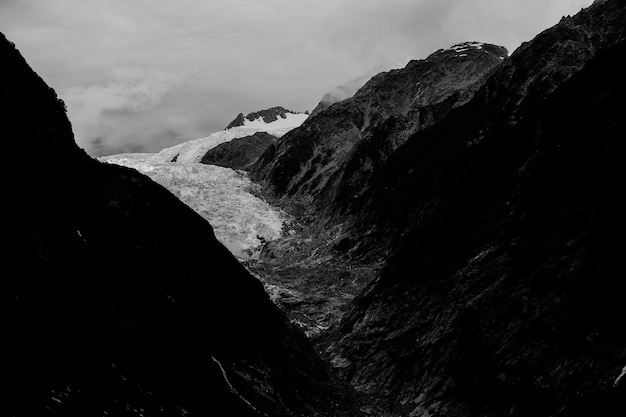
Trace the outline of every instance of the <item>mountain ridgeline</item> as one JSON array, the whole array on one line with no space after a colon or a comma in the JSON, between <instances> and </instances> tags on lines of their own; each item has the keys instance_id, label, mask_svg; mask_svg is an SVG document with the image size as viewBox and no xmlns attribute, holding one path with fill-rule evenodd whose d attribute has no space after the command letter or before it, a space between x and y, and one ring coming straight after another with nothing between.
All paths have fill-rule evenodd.
<instances>
[{"instance_id":1,"label":"mountain ridgeline","mask_svg":"<svg viewBox=\"0 0 626 417\"><path fill-rule=\"evenodd\" d=\"M472 100L430 128L412 135L388 160L365 191L356 219L345 233L361 246L353 248L355 257L364 252L388 249L388 261L379 276L354 303L351 311L327 338L326 351L334 365L360 392L386 397L409 415L486 416L574 416L617 415L626 388L618 377L626 364L626 326L621 317L621 297L626 288L621 260L625 254L626 208L617 190L624 188L626 176L621 168L625 147L626 82L620 63L626 51L626 6L622 1L599 2L527 42L490 74Z\"/></svg>"},{"instance_id":2,"label":"mountain ridgeline","mask_svg":"<svg viewBox=\"0 0 626 417\"><path fill-rule=\"evenodd\" d=\"M370 180L373 172L386 161L387 157L412 134L440 120L452 109L468 101L483 82L485 76L507 56L506 49L493 45L469 42L447 50L438 51L425 60L411 61L405 68L376 75L352 97L335 104L309 118L301 127L287 134L274 146L270 146L251 170L252 178L266 185L267 189L295 211L299 206L305 207L312 216L319 217L322 210L335 214L345 208L346 204L357 199Z\"/></svg>"},{"instance_id":3,"label":"mountain ridgeline","mask_svg":"<svg viewBox=\"0 0 626 417\"><path fill-rule=\"evenodd\" d=\"M62 101L29 67L13 46L0 34L0 119L8 155L1 168L6 180L2 200L4 241L1 316L4 340L3 375L9 388L0 406L6 415L232 416L519 417L569 417L622 416L626 388L626 323L623 319L626 206L620 192L626 183L623 161L626 150L626 81L622 64L626 51L626 3L620 0L597 0L593 5L538 35L508 56L504 47L468 41L373 78L351 97L318 108L307 120L300 114L295 130L288 122L295 114L280 107L237 117L225 132L154 155L164 164L205 163L246 170L263 187L263 195L296 216L287 234L265 245L260 259L246 265L265 282L281 309L272 304L262 285L216 240L211 226L162 187L132 169L97 162L76 146ZM269 122L284 136L260 133ZM306 330L309 340L287 318Z\"/></svg>"},{"instance_id":4,"label":"mountain ridgeline","mask_svg":"<svg viewBox=\"0 0 626 417\"><path fill-rule=\"evenodd\" d=\"M265 123L271 123L276 121L280 118L286 118L288 114L301 114L284 108L280 106L276 106L268 109L250 113L246 117L241 113L232 121L227 125L226 129L231 129L229 128L244 126L246 121L253 121L260 120Z\"/></svg>"},{"instance_id":5,"label":"mountain ridgeline","mask_svg":"<svg viewBox=\"0 0 626 417\"><path fill-rule=\"evenodd\" d=\"M291 209L297 209L321 233L330 224L341 224L342 234L335 240L343 255L356 259L386 258L382 271L352 303L350 312L319 343L336 370L360 392L388 401L388 407L403 416L578 416L617 415L626 391L623 375L626 363L626 326L622 319L621 299L626 289L621 261L626 254L624 204L619 193L626 181L621 161L625 152L626 81L620 64L626 51L626 3L608 0L596 3L537 36L501 63L499 50L492 48L492 63L463 87L442 95L434 87L431 99L414 106L415 89L405 94L410 85L429 88L424 80L437 71L417 73L410 83L398 81L413 68L442 65L437 58L467 53L467 60L484 53L472 43L434 54L426 60L410 63L406 69L377 76L352 98L331 106L288 134L264 154L253 169L253 176L264 184L266 192ZM389 106L398 110L371 111Z\"/></svg>"},{"instance_id":6,"label":"mountain ridgeline","mask_svg":"<svg viewBox=\"0 0 626 417\"><path fill-rule=\"evenodd\" d=\"M5 382L0 414L14 416L76 416L99 415L132 416L232 416L357 415L350 407L350 391L330 377L325 366L304 338L271 302L261 286L216 239L209 224L162 187L132 169L96 162L76 146L63 102L30 68L12 44L0 34L0 117L4 147L10 156L1 166L5 184L2 200L3 237L0 321L3 333L2 378Z\"/></svg>"}]
</instances>

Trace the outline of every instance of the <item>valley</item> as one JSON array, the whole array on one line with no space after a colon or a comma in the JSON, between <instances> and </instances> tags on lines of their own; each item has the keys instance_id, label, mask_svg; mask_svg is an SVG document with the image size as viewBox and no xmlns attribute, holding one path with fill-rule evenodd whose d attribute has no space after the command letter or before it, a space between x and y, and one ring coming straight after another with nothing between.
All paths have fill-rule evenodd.
<instances>
[{"instance_id":1,"label":"valley","mask_svg":"<svg viewBox=\"0 0 626 417\"><path fill-rule=\"evenodd\" d=\"M621 63L626 51L626 4L616 0L602 0L564 19L510 53L499 45L470 41L433 52L427 57L327 94L310 115L276 107L236 116L223 130L155 152L90 158L76 144L62 103L4 36L0 38L1 118L10 155L28 155L31 169L25 171L15 157L2 164L6 179L19 172L3 194L5 237L10 244L2 259L9 273L3 278L1 319L10 353L5 360L6 378L12 382L10 399L1 403L12 417L33 415L381 417L562 417L619 416L626 393L626 325L622 319L625 207L620 192L626 182L622 163L626 133L626 84Z\"/></svg>"}]
</instances>

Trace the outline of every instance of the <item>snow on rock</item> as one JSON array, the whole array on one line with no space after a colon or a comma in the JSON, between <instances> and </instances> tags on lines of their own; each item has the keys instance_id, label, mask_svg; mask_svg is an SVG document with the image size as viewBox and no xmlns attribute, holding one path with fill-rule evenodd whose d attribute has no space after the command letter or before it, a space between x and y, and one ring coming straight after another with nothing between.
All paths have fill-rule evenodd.
<instances>
[{"instance_id":1,"label":"snow on rock","mask_svg":"<svg viewBox=\"0 0 626 417\"><path fill-rule=\"evenodd\" d=\"M483 49L483 43L479 42L466 42L455 45L448 49L457 52L465 52L471 49Z\"/></svg>"},{"instance_id":2,"label":"snow on rock","mask_svg":"<svg viewBox=\"0 0 626 417\"><path fill-rule=\"evenodd\" d=\"M277 239L280 235L284 218L284 214L249 192L257 186L251 182L245 173L222 167L199 164L185 164L166 162L158 162L157 154L124 154L99 158L105 162L125 166L138 170L166 188L211 223L218 240L240 259L248 259L258 255L257 251L265 241Z\"/></svg>"},{"instance_id":3,"label":"snow on rock","mask_svg":"<svg viewBox=\"0 0 626 417\"><path fill-rule=\"evenodd\" d=\"M244 119L244 128L253 129L257 131L263 131L278 137L282 136L291 130L303 124L305 120L309 117L308 114L302 113L286 113L284 118L279 115L276 121L268 123L264 121L262 117L260 117L255 120ZM237 128L236 127L226 130L229 131Z\"/></svg>"},{"instance_id":4,"label":"snow on rock","mask_svg":"<svg viewBox=\"0 0 626 417\"><path fill-rule=\"evenodd\" d=\"M175 158L177 163L199 163L201 159L207 151L223 143L228 142L234 139L252 135L258 131L258 129L237 127L231 129L215 132L207 137L189 141L164 149L154 155L152 158L156 163L172 162Z\"/></svg>"},{"instance_id":5,"label":"snow on rock","mask_svg":"<svg viewBox=\"0 0 626 417\"><path fill-rule=\"evenodd\" d=\"M266 132L271 135L279 137L298 127L307 119L308 115L303 113L301 114L287 113L285 118L278 116L277 120L269 123L265 122L262 118L252 121L245 119L244 126L238 126L213 133L207 137L189 141L164 149L151 157L154 161L159 163L175 161L179 163L198 163L208 150L213 148L221 144L235 139L253 135L258 132Z\"/></svg>"}]
</instances>

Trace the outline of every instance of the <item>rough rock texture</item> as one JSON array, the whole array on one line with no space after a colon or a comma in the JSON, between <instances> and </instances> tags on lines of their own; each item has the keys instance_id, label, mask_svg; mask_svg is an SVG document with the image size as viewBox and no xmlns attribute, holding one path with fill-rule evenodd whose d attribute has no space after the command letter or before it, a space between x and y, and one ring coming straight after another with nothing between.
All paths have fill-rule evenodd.
<instances>
[{"instance_id":1,"label":"rough rock texture","mask_svg":"<svg viewBox=\"0 0 626 417\"><path fill-rule=\"evenodd\" d=\"M462 124L452 128L452 122L447 122L455 134L462 132L473 143L479 143L486 137L514 125L539 103L552 93L557 87L582 68L584 64L600 50L613 45L626 36L626 27L622 24L625 14L619 1L610 1L606 3L595 4L572 17L564 17L558 24L542 33L530 42L526 42L489 77L487 83L461 111L468 115ZM382 179L379 174L389 167L381 165L372 175L373 179L347 206L353 220L346 228L355 232L352 238L359 237L357 251L364 252L381 249L385 251L401 237L409 216L416 216L405 197L400 197L388 207L401 207L402 214L380 213L371 205L373 190L385 188L390 178ZM452 133L446 131L440 134L443 139ZM390 234L390 228L398 229ZM424 158L430 157L427 153Z\"/></svg>"},{"instance_id":2,"label":"rough rock texture","mask_svg":"<svg viewBox=\"0 0 626 417\"><path fill-rule=\"evenodd\" d=\"M311 340L316 341L319 337L339 322L350 307L351 302L376 275L382 265L381 261L367 263L353 260L343 252L342 242L337 242L337 237L342 235L341 227L334 227L327 230L315 230L292 221L284 229L284 236L269 242L262 249L260 259L246 262L247 268L264 283L265 287L271 298L286 314L292 323L300 327Z\"/></svg>"},{"instance_id":3,"label":"rough rock texture","mask_svg":"<svg viewBox=\"0 0 626 417\"><path fill-rule=\"evenodd\" d=\"M260 261L249 264L249 269L262 280L273 295L273 299L286 313L292 322L302 327L308 336L316 339L341 320L353 299L377 274L384 259L384 252L356 260L350 255L361 240L361 236L347 235L342 225L347 219L338 209L354 202L354 193L363 193L375 167L380 166L409 133L437 120L452 108L466 100L480 84L481 76L500 63L506 52L502 47L467 42L445 51L438 51L423 61L413 61L404 69L377 75L353 97L336 104L309 119L303 125L269 148L252 168L252 176L258 181L269 169L273 175L282 171L298 151L309 156L303 166L293 165L293 188L289 189L286 196L279 193L267 194L276 182L267 181L264 196L274 203L287 208L301 223L297 233L283 237L264 246ZM337 224L320 224L319 218L335 220ZM367 121L368 126L356 126L353 120Z\"/></svg>"},{"instance_id":4,"label":"rough rock texture","mask_svg":"<svg viewBox=\"0 0 626 417\"><path fill-rule=\"evenodd\" d=\"M238 126L244 126L244 122L246 119L250 121L254 121L260 118L262 118L265 123L270 123L278 120L278 117L285 118L287 113L298 114L298 112L291 111L279 106L260 111L251 113L244 117L245 116L241 113L231 122L230 122L226 128L227 129Z\"/></svg>"},{"instance_id":5,"label":"rough rock texture","mask_svg":"<svg viewBox=\"0 0 626 417\"><path fill-rule=\"evenodd\" d=\"M265 132L258 132L253 135L241 138L234 139L228 142L219 145L209 150L202 158L200 162L204 164L221 166L238 170L247 170L254 164L265 150L271 145L276 144L277 138Z\"/></svg>"},{"instance_id":6,"label":"rough rock texture","mask_svg":"<svg viewBox=\"0 0 626 417\"><path fill-rule=\"evenodd\" d=\"M336 104L308 119L303 125L284 136L277 145L268 149L251 170L252 178L265 184L267 190L298 212L298 204L306 214L313 214L318 218L322 212L333 215L357 198L370 181L372 172L412 133L441 120L449 110L468 101L485 75L502 61L507 54L504 48L492 45L468 43L452 49L439 51L424 60L412 61L403 69L379 74L366 83L353 97Z\"/></svg>"},{"instance_id":7,"label":"rough rock texture","mask_svg":"<svg viewBox=\"0 0 626 417\"><path fill-rule=\"evenodd\" d=\"M620 1L599 2L524 45L492 76L469 104L451 113L443 122L414 136L390 158L365 207L372 215L361 220L381 238L389 236L391 257L379 276L356 302L340 326L327 340L327 353L335 366L361 392L386 398L407 416L575 416L622 415L626 388L620 376L626 363L626 325L623 318L623 295L626 290L622 261L625 257L626 207L619 191L626 185L623 157L626 152L626 81L621 63L626 52L625 32L626 6Z\"/></svg>"},{"instance_id":8,"label":"rough rock texture","mask_svg":"<svg viewBox=\"0 0 626 417\"><path fill-rule=\"evenodd\" d=\"M344 395L347 391L328 377L324 366L301 335L272 304L261 287L214 237L210 225L161 187L132 169L98 163L77 147L61 101L30 68L4 36L0 35L0 124L6 157L0 169L4 179L2 198L3 273L0 282L0 322L2 330L2 376L4 388L0 414L15 416L70 415L232 416L355 415Z\"/></svg>"}]
</instances>

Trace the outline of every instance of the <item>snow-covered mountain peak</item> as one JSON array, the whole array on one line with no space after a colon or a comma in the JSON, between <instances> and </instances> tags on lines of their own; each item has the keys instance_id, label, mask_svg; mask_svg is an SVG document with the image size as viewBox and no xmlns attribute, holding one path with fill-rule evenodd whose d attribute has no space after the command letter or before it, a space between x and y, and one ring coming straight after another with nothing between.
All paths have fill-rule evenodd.
<instances>
[{"instance_id":1,"label":"snow-covered mountain peak","mask_svg":"<svg viewBox=\"0 0 626 417\"><path fill-rule=\"evenodd\" d=\"M292 130L300 126L310 116L305 113L297 113L286 111L275 114L273 118L268 113L269 110L250 114L241 120L241 125L231 126L239 117L229 125L227 129L213 133L206 137L193 140L172 146L150 156L151 160L157 163L171 162L186 163L198 163L208 150L213 148L223 143L228 142L234 139L251 136L258 132L265 132L276 137L280 137ZM248 119L252 115L257 117Z\"/></svg>"},{"instance_id":2,"label":"snow-covered mountain peak","mask_svg":"<svg viewBox=\"0 0 626 417\"><path fill-rule=\"evenodd\" d=\"M259 116L255 119L251 119L245 118L243 122L243 128L255 129L257 131L263 131L278 137L299 126L310 116L305 113L293 113L289 112L282 115L277 115L276 120L269 122L263 116ZM227 130L237 129L233 127Z\"/></svg>"},{"instance_id":3,"label":"snow-covered mountain peak","mask_svg":"<svg viewBox=\"0 0 626 417\"><path fill-rule=\"evenodd\" d=\"M303 113L291 111L279 106L251 113L246 116L241 113L228 125L226 129L230 129L236 127L242 127L253 126L260 129L281 130L288 128L292 129L298 126L304 122L308 116L308 112ZM268 130L263 130L269 132Z\"/></svg>"}]
</instances>

